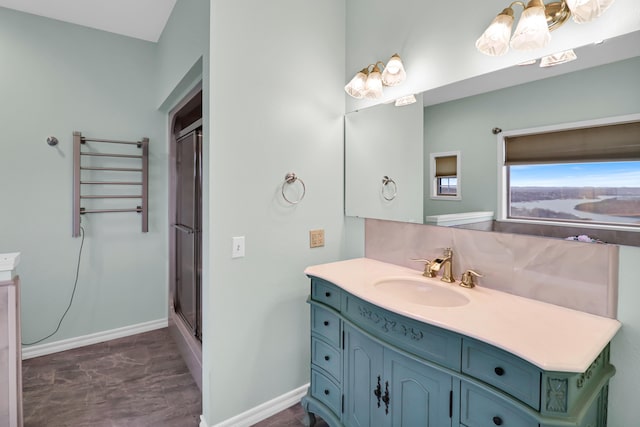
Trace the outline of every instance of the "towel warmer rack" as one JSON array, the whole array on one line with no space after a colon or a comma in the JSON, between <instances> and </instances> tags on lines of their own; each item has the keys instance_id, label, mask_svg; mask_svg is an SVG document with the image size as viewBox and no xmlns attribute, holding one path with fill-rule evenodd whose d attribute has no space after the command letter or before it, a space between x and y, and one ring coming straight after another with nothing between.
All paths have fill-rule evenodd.
<instances>
[{"instance_id":1,"label":"towel warmer rack","mask_svg":"<svg viewBox=\"0 0 640 427\"><path fill-rule=\"evenodd\" d=\"M73 228L72 237L80 237L80 216L84 214L126 212L136 212L141 214L142 232L148 232L148 148L149 138L144 138L136 142L91 138L82 137L81 132L75 131L73 135ZM87 209L81 206L82 199L138 199L142 202L133 208L97 209ZM115 144L134 145L141 150L141 154L106 153L82 151L82 146L89 142ZM92 171L95 176L103 172L114 172L141 173L141 181L117 181L83 180L82 171ZM93 185L124 186L141 186L140 194L83 194L82 187ZM137 159L141 162L139 167L119 167L87 165L82 163L82 157L108 158L115 159Z\"/></svg>"}]
</instances>

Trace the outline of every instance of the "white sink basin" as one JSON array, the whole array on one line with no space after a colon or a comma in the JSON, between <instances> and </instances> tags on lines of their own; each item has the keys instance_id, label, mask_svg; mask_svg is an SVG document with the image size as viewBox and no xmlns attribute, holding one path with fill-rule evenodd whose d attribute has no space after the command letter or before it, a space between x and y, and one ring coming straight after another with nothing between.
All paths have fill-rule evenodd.
<instances>
[{"instance_id":1,"label":"white sink basin","mask_svg":"<svg viewBox=\"0 0 640 427\"><path fill-rule=\"evenodd\" d=\"M375 282L373 286L375 289L414 304L437 307L458 307L468 304L470 300L462 294L438 284L431 283L427 281L414 278L388 278Z\"/></svg>"}]
</instances>

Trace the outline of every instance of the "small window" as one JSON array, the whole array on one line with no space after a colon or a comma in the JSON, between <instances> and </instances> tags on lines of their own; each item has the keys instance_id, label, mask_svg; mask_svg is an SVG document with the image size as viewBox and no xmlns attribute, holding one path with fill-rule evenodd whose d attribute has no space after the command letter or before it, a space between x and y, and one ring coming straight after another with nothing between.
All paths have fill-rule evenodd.
<instances>
[{"instance_id":1,"label":"small window","mask_svg":"<svg viewBox=\"0 0 640 427\"><path fill-rule=\"evenodd\" d=\"M460 200L460 152L447 152L445 153L433 153L430 155L431 159L431 174L432 178L431 193L431 198L438 199Z\"/></svg>"},{"instance_id":2,"label":"small window","mask_svg":"<svg viewBox=\"0 0 640 427\"><path fill-rule=\"evenodd\" d=\"M504 136L505 179L504 192L505 203L504 216L509 219L579 223L611 226L640 227L640 122L636 121L518 135Z\"/></svg>"}]
</instances>

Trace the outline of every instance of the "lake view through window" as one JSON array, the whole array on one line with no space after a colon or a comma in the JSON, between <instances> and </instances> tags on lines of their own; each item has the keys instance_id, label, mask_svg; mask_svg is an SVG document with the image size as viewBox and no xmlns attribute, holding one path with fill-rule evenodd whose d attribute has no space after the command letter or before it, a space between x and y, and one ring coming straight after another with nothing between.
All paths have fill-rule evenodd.
<instances>
[{"instance_id":1,"label":"lake view through window","mask_svg":"<svg viewBox=\"0 0 640 427\"><path fill-rule=\"evenodd\" d=\"M615 162L563 163L515 165L509 165L509 218L613 224L640 227L640 161L620 161Z\"/></svg>"}]
</instances>

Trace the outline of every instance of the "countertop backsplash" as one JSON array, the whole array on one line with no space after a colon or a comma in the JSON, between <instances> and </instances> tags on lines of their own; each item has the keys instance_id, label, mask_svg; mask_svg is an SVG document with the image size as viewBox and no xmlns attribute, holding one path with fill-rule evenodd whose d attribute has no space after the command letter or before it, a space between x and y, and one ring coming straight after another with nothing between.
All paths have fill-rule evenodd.
<instances>
[{"instance_id":1,"label":"countertop backsplash","mask_svg":"<svg viewBox=\"0 0 640 427\"><path fill-rule=\"evenodd\" d=\"M545 302L610 318L616 318L617 312L618 258L618 246L611 244L598 244L560 239L417 224L369 219L365 220L365 257L418 270L424 269L424 263L413 259L433 259L441 256L445 248L453 248L454 275L459 283L462 272L470 269L484 275L478 279L478 285Z\"/></svg>"}]
</instances>

